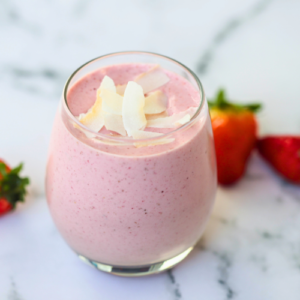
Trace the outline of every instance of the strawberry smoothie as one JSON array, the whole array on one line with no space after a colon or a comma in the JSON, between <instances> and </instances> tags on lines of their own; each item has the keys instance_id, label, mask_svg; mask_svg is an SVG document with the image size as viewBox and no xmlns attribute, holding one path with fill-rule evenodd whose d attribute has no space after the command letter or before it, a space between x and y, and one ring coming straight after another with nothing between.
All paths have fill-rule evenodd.
<instances>
[{"instance_id":1,"label":"strawberry smoothie","mask_svg":"<svg viewBox=\"0 0 300 300\"><path fill-rule=\"evenodd\" d=\"M124 84L151 68L150 64L129 63L106 66L86 74L69 87L66 94L67 104L63 102L56 116L50 146L46 182L47 198L52 217L63 237L75 252L91 260L112 266L144 266L167 260L178 255L194 245L201 236L213 205L216 188L216 174L215 157L210 119L206 102L196 88L187 80L173 72L163 70L171 80L160 89L168 96L168 115L201 105L198 116L188 124L170 134L174 141L161 145L137 147L131 142L121 144L105 141L110 139L111 133L104 129L100 131L101 137L98 141L88 138L72 124L73 117L86 112L96 100L96 91L105 75L110 76L116 84ZM171 129L156 129L155 131L166 133Z\"/></svg>"}]
</instances>

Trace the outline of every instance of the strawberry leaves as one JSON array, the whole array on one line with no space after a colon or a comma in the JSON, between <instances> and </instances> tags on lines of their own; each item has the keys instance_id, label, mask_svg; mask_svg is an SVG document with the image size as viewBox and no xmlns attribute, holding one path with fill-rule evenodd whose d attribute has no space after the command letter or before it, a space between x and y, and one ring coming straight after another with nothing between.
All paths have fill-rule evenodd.
<instances>
[{"instance_id":1,"label":"strawberry leaves","mask_svg":"<svg viewBox=\"0 0 300 300\"><path fill-rule=\"evenodd\" d=\"M217 94L214 100L210 101L208 101L209 108L213 109L214 108L222 110L228 110L237 111L235 112L241 111L248 110L254 113L258 112L261 108L262 107L260 103L256 103L246 104L245 105L241 104L234 104L229 102L226 98L225 91L222 89L220 89Z\"/></svg>"},{"instance_id":2,"label":"strawberry leaves","mask_svg":"<svg viewBox=\"0 0 300 300\"><path fill-rule=\"evenodd\" d=\"M2 162L0 162L0 198L5 198L11 205L13 209L18 201L23 202L26 194L26 186L30 183L29 178L26 177L22 178L19 174L23 167L23 164L21 164L15 168L9 171L6 165Z\"/></svg>"}]
</instances>

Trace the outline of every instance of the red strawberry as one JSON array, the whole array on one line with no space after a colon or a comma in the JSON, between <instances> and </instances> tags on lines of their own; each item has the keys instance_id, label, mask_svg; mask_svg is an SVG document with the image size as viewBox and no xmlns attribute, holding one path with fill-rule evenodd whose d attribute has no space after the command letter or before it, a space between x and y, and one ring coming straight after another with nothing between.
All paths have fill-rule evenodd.
<instances>
[{"instance_id":1,"label":"red strawberry","mask_svg":"<svg viewBox=\"0 0 300 300\"><path fill-rule=\"evenodd\" d=\"M24 197L26 193L26 187L29 183L29 178L20 178L19 174L22 168L22 163L17 168L12 169L0 159L0 216L15 208L17 201L24 201Z\"/></svg>"},{"instance_id":2,"label":"red strawberry","mask_svg":"<svg viewBox=\"0 0 300 300\"><path fill-rule=\"evenodd\" d=\"M256 143L257 125L256 119L254 113L260 108L260 104L241 105L229 103L225 98L225 94L223 90L220 90L214 102L208 102L209 104L216 152L218 175L218 181L220 184L227 185L232 184L239 180L244 173L248 159Z\"/></svg>"},{"instance_id":3,"label":"red strawberry","mask_svg":"<svg viewBox=\"0 0 300 300\"><path fill-rule=\"evenodd\" d=\"M259 152L273 167L276 170L284 177L289 180L297 184L300 184L300 136L269 136L259 140L257 145Z\"/></svg>"},{"instance_id":4,"label":"red strawberry","mask_svg":"<svg viewBox=\"0 0 300 300\"><path fill-rule=\"evenodd\" d=\"M0 201L0 216L8 212L13 209L12 205L4 198L1 198Z\"/></svg>"}]
</instances>

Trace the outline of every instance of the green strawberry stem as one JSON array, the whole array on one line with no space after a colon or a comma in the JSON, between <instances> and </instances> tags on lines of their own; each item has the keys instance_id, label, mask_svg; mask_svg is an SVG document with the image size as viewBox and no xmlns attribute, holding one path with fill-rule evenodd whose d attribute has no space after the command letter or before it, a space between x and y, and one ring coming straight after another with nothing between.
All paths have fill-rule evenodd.
<instances>
[{"instance_id":1,"label":"green strawberry stem","mask_svg":"<svg viewBox=\"0 0 300 300\"><path fill-rule=\"evenodd\" d=\"M6 166L4 163L0 162L0 199L5 198L12 206L13 209L18 201L19 201L23 202L26 194L26 186L30 183L29 178L25 177L25 178L20 177L19 174L23 167L23 164L21 164L15 168L8 172L6 170Z\"/></svg>"},{"instance_id":2,"label":"green strawberry stem","mask_svg":"<svg viewBox=\"0 0 300 300\"><path fill-rule=\"evenodd\" d=\"M241 104L237 104L231 103L226 99L225 92L223 89L220 89L217 94L214 100L212 101L208 101L209 108L216 108L222 110L236 110L234 111L248 110L254 113L258 112L261 108L263 106L259 103L245 104L246 105Z\"/></svg>"}]
</instances>

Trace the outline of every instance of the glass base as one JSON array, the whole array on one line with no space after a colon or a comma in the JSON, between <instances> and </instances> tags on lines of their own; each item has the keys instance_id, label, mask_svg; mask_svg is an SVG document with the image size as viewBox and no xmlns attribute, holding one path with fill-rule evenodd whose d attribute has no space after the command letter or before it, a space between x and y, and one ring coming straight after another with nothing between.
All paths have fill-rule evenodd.
<instances>
[{"instance_id":1,"label":"glass base","mask_svg":"<svg viewBox=\"0 0 300 300\"><path fill-rule=\"evenodd\" d=\"M170 259L157 263L149 265L139 266L132 266L134 267L126 266L114 266L105 264L91 260L81 255L78 255L81 260L90 265L98 269L98 270L120 276L129 277L136 277L143 276L160 273L161 272L173 267L180 262L192 251L193 247L191 247L186 250L180 254Z\"/></svg>"}]
</instances>

